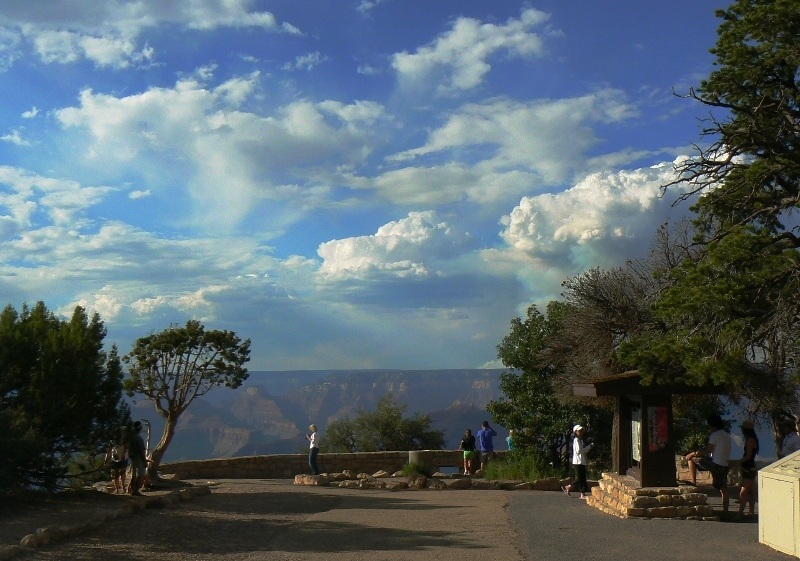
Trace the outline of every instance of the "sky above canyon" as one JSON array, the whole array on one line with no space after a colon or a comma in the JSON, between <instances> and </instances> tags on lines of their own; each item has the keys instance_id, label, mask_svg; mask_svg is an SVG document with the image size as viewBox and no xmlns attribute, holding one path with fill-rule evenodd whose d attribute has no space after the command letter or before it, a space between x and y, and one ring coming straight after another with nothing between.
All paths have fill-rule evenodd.
<instances>
[{"instance_id":1,"label":"sky above canyon","mask_svg":"<svg viewBox=\"0 0 800 561\"><path fill-rule=\"evenodd\" d=\"M77 304L100 314L122 355L138 337L197 318L209 329L227 329L252 340L251 370L497 367L496 348L514 318L561 295L561 282L592 267L610 268L646 255L659 224L690 215L689 203L675 204L681 187L661 193L661 186L673 179L673 162L691 154L708 109L684 96L712 71L719 4L701 0L599 2L436 0L138 0L4 0L0 5L0 295L15 308L41 300L57 313L69 315Z\"/></svg>"}]
</instances>

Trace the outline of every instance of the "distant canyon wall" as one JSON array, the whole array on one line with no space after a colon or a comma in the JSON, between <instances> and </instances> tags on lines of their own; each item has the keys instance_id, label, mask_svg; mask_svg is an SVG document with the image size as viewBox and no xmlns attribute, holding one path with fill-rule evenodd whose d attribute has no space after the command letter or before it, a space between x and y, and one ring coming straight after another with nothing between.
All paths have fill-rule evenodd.
<instances>
[{"instance_id":1,"label":"distant canyon wall","mask_svg":"<svg viewBox=\"0 0 800 561\"><path fill-rule=\"evenodd\" d=\"M501 369L466 369L462 370L406 370L253 372L239 389L216 388L191 404L179 420L175 436L163 460L168 462L276 454L303 454L308 446L304 436L310 423L318 424L324 439L325 429L332 420L356 416L360 409L373 410L378 400L390 392L399 404L407 406L406 414L422 413L431 416L433 428L445 432L446 448L456 449L465 429L470 427L475 434L483 420L491 420L486 410L486 403L501 397L499 386ZM163 423L150 402L137 400L131 407L135 419L143 418L152 421L151 442L157 442L163 430ZM496 427L500 444L506 435L505 427Z\"/></svg>"}]
</instances>

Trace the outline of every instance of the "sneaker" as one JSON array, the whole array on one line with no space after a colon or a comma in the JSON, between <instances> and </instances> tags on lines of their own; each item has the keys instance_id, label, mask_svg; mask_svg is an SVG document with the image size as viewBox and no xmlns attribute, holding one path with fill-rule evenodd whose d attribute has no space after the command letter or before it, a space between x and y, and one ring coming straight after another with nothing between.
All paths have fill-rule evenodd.
<instances>
[{"instance_id":1,"label":"sneaker","mask_svg":"<svg viewBox=\"0 0 800 561\"><path fill-rule=\"evenodd\" d=\"M561 486L561 490L569 497L571 497L570 492L569 486Z\"/></svg>"}]
</instances>

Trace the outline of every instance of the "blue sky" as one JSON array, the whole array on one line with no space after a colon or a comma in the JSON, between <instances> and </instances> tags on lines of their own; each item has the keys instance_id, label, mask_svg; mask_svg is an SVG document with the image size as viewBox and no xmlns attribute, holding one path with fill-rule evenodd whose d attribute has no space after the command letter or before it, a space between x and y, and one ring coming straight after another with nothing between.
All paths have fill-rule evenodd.
<instances>
[{"instance_id":1,"label":"blue sky","mask_svg":"<svg viewBox=\"0 0 800 561\"><path fill-rule=\"evenodd\" d=\"M673 206L678 190L660 197L659 186L672 179L674 161L690 153L707 109L672 92L685 93L711 72L720 4L703 1L528 2L452 0L349 0L309 1L185 0L93 1L6 0L0 4L0 295L15 307L40 300L64 315L79 304L100 314L108 327L108 340L125 353L137 337L195 318L211 329L229 329L252 341L251 369L405 368L412 369L496 366L496 346L528 306L559 298L561 281L594 266L612 267L646 254L659 224L689 214L688 204Z\"/></svg>"}]
</instances>

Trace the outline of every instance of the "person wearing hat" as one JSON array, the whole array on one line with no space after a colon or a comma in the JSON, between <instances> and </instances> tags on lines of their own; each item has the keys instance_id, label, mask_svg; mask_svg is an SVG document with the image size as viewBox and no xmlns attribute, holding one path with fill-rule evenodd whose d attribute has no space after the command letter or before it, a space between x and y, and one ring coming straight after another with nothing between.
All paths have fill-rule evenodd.
<instances>
[{"instance_id":1,"label":"person wearing hat","mask_svg":"<svg viewBox=\"0 0 800 561\"><path fill-rule=\"evenodd\" d=\"M562 487L562 491L569 497L572 490L577 490L580 494L579 498L585 500L586 494L589 490L587 479L587 469L588 463L587 454L593 446L594 443L584 444L585 433L585 429L581 424L576 424L573 428L573 432L574 436L572 446L572 462L575 472L575 480L570 484Z\"/></svg>"},{"instance_id":2,"label":"person wearing hat","mask_svg":"<svg viewBox=\"0 0 800 561\"><path fill-rule=\"evenodd\" d=\"M691 474L692 484L696 486L696 470L707 471L712 474L712 486L719 490L722 500L723 514L727 514L729 503L729 495L727 483L729 468L731 441L730 435L725 429L725 424L719 415L713 414L707 418L707 423L713 430L709 437L707 446L702 450L689 453L686 457Z\"/></svg>"},{"instance_id":3,"label":"person wearing hat","mask_svg":"<svg viewBox=\"0 0 800 561\"><path fill-rule=\"evenodd\" d=\"M739 501L740 499L738 516L739 520L743 517L746 504L749 503L749 515L754 517L755 511L755 498L754 487L757 471L755 460L759 450L759 444L757 436L754 430L754 421L747 419L741 423L741 429L744 437L743 454L741 461L741 483Z\"/></svg>"}]
</instances>

